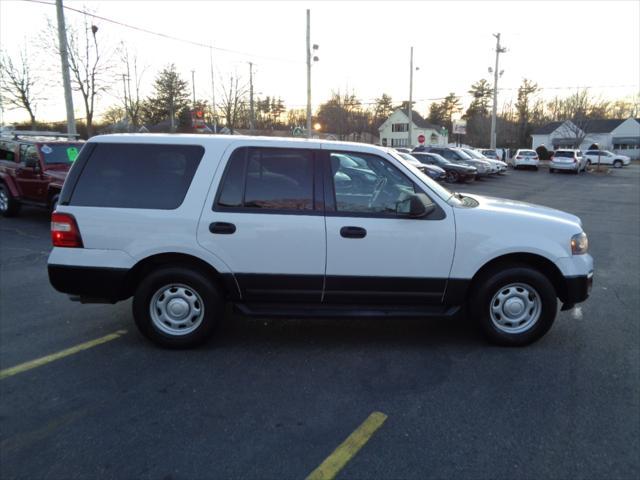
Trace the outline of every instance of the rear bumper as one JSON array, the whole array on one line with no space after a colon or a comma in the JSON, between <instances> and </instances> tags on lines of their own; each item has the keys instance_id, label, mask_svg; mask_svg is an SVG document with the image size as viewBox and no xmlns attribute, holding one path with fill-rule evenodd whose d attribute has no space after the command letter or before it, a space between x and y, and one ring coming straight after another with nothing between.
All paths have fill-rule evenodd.
<instances>
[{"instance_id":1,"label":"rear bumper","mask_svg":"<svg viewBox=\"0 0 640 480\"><path fill-rule=\"evenodd\" d=\"M579 165L576 161L576 163L557 163L552 161L549 166L554 169L559 170L564 170L575 171L578 169Z\"/></svg>"},{"instance_id":2,"label":"rear bumper","mask_svg":"<svg viewBox=\"0 0 640 480\"><path fill-rule=\"evenodd\" d=\"M125 282L129 269L61 265L51 264L47 266L50 283L57 291L95 302L113 303L124 299Z\"/></svg>"}]
</instances>

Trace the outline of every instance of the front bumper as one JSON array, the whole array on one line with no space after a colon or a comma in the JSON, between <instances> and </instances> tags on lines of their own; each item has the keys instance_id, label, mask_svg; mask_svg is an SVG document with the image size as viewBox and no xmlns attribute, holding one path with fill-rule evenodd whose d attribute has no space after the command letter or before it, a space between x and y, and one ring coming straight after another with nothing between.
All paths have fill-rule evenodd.
<instances>
[{"instance_id":1,"label":"front bumper","mask_svg":"<svg viewBox=\"0 0 640 480\"><path fill-rule=\"evenodd\" d=\"M589 296L591 292L593 284L593 270L586 275L571 277L565 277L566 291L562 294L561 299L565 305L573 305L585 301Z\"/></svg>"}]
</instances>

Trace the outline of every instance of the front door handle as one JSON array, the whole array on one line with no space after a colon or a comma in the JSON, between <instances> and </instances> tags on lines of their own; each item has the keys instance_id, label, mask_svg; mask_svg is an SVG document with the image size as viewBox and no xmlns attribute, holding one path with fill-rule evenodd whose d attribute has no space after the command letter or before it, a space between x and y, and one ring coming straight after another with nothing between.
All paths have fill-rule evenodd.
<instances>
[{"instance_id":1,"label":"front door handle","mask_svg":"<svg viewBox=\"0 0 640 480\"><path fill-rule=\"evenodd\" d=\"M213 234L232 234L236 232L236 227L234 224L225 222L214 222L209 225L209 231Z\"/></svg>"},{"instance_id":2,"label":"front door handle","mask_svg":"<svg viewBox=\"0 0 640 480\"><path fill-rule=\"evenodd\" d=\"M340 233L342 237L347 238L364 238L367 233L365 229L360 227L350 226L345 226L340 229Z\"/></svg>"}]
</instances>

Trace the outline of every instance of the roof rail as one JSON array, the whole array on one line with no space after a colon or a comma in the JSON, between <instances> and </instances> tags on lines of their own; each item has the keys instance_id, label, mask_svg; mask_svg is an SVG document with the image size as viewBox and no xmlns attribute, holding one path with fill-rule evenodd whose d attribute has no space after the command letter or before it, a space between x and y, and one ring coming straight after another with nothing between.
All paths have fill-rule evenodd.
<instances>
[{"instance_id":1,"label":"roof rail","mask_svg":"<svg viewBox=\"0 0 640 480\"><path fill-rule=\"evenodd\" d=\"M43 137L57 137L74 138L78 138L81 136L78 134L73 134L57 132L43 131L33 131L23 130L25 131L17 130L6 132L2 133L7 133L12 136L16 139L21 136L24 137L34 136Z\"/></svg>"}]
</instances>

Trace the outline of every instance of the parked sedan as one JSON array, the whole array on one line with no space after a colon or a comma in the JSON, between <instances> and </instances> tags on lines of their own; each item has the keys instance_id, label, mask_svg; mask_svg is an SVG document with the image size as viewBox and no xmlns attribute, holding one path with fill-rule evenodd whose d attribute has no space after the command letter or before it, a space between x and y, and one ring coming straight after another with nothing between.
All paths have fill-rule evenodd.
<instances>
[{"instance_id":1,"label":"parked sedan","mask_svg":"<svg viewBox=\"0 0 640 480\"><path fill-rule=\"evenodd\" d=\"M486 157L487 158L495 160L500 160L498 155L496 151L492 149L479 149L479 153Z\"/></svg>"},{"instance_id":2,"label":"parked sedan","mask_svg":"<svg viewBox=\"0 0 640 480\"><path fill-rule=\"evenodd\" d=\"M446 174L445 180L450 183L472 181L477 177L477 169L466 165L450 162L438 154L431 153L415 152L411 154L422 163L429 165L435 165L445 170Z\"/></svg>"},{"instance_id":3,"label":"parked sedan","mask_svg":"<svg viewBox=\"0 0 640 480\"><path fill-rule=\"evenodd\" d=\"M587 161L580 150L572 149L561 149L555 151L549 167L549 172L553 173L557 170L570 171L576 174L586 170Z\"/></svg>"},{"instance_id":4,"label":"parked sedan","mask_svg":"<svg viewBox=\"0 0 640 480\"><path fill-rule=\"evenodd\" d=\"M539 167L539 158L537 153L535 150L525 149L518 149L515 154L513 158L512 164L515 170L521 167L532 167L537 171Z\"/></svg>"},{"instance_id":5,"label":"parked sedan","mask_svg":"<svg viewBox=\"0 0 640 480\"><path fill-rule=\"evenodd\" d=\"M623 155L616 154L605 150L590 150L585 152L585 157L587 160L587 165L596 164L611 165L615 168L621 168L624 164L624 166L629 165L630 161L630 157Z\"/></svg>"},{"instance_id":6,"label":"parked sedan","mask_svg":"<svg viewBox=\"0 0 640 480\"><path fill-rule=\"evenodd\" d=\"M402 158L408 163L414 166L427 175L431 178L438 181L445 180L446 176L446 171L440 167L435 165L427 164L421 162L409 153L396 152Z\"/></svg>"},{"instance_id":7,"label":"parked sedan","mask_svg":"<svg viewBox=\"0 0 640 480\"><path fill-rule=\"evenodd\" d=\"M491 174L497 174L506 172L507 168L507 164L499 160L489 158L485 156L476 150L468 148L461 148L461 150L471 157L477 160L481 160L489 163L491 167Z\"/></svg>"},{"instance_id":8,"label":"parked sedan","mask_svg":"<svg viewBox=\"0 0 640 480\"><path fill-rule=\"evenodd\" d=\"M470 166L476 168L478 176L487 176L490 172L490 164L486 161L474 159L459 148L455 147L451 147L429 146L425 147L421 146L414 149L412 153L419 152L435 153L443 157L447 160L455 164Z\"/></svg>"}]
</instances>

